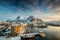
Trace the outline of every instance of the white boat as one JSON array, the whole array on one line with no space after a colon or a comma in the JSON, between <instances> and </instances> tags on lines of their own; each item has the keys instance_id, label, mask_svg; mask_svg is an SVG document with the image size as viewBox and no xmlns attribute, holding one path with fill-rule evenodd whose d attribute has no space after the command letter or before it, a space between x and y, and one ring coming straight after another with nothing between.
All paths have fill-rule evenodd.
<instances>
[{"instance_id":1,"label":"white boat","mask_svg":"<svg viewBox=\"0 0 60 40\"><path fill-rule=\"evenodd\" d=\"M31 38L36 37L34 36L40 34L38 33L29 33L27 34L22 34L21 37L24 38Z\"/></svg>"}]
</instances>

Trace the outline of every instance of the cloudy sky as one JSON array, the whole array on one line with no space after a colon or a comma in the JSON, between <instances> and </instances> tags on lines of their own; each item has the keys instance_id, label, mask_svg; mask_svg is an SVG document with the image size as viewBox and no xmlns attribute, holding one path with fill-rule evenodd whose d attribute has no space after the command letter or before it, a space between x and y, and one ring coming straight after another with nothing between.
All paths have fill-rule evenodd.
<instances>
[{"instance_id":1,"label":"cloudy sky","mask_svg":"<svg viewBox=\"0 0 60 40\"><path fill-rule=\"evenodd\" d=\"M36 16L34 17L40 18L45 21L58 20L60 20L60 0L0 0L0 21L4 21L10 19L14 19L18 16L21 16L21 18L25 18L31 15Z\"/></svg>"}]
</instances>

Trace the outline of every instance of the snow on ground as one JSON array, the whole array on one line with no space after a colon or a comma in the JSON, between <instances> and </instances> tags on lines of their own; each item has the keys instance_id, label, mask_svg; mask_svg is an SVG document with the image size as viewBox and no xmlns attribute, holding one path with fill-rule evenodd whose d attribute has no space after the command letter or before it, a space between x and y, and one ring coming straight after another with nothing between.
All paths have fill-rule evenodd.
<instances>
[{"instance_id":1,"label":"snow on ground","mask_svg":"<svg viewBox=\"0 0 60 40\"><path fill-rule=\"evenodd\" d=\"M20 40L20 37L19 36L15 37L6 38L2 36L1 38L0 36L0 40Z\"/></svg>"}]
</instances>

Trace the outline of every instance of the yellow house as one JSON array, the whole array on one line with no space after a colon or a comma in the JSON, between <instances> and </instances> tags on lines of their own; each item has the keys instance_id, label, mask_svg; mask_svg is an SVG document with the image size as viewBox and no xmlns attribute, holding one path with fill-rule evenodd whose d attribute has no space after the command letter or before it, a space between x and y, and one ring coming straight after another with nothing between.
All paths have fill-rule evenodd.
<instances>
[{"instance_id":1,"label":"yellow house","mask_svg":"<svg viewBox=\"0 0 60 40\"><path fill-rule=\"evenodd\" d=\"M20 33L20 26L18 24L14 29L15 34L16 33Z\"/></svg>"},{"instance_id":2,"label":"yellow house","mask_svg":"<svg viewBox=\"0 0 60 40\"><path fill-rule=\"evenodd\" d=\"M18 26L12 26L11 30L12 36L14 36L20 33L20 25L16 25Z\"/></svg>"}]
</instances>

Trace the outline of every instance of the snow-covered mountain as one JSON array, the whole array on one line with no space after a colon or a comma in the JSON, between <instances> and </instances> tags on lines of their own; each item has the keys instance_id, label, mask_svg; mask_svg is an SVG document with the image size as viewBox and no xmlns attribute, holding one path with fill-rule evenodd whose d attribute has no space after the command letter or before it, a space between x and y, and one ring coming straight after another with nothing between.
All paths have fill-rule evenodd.
<instances>
[{"instance_id":1,"label":"snow-covered mountain","mask_svg":"<svg viewBox=\"0 0 60 40\"><path fill-rule=\"evenodd\" d=\"M24 20L19 17L21 16L19 16L14 20L6 20L9 22L34 22L32 21L40 22L44 22L42 20L34 17L35 16L30 16L26 19Z\"/></svg>"},{"instance_id":2,"label":"snow-covered mountain","mask_svg":"<svg viewBox=\"0 0 60 40\"><path fill-rule=\"evenodd\" d=\"M9 22L14 22L23 21L19 15L16 19L12 20L6 20Z\"/></svg>"},{"instance_id":3,"label":"snow-covered mountain","mask_svg":"<svg viewBox=\"0 0 60 40\"><path fill-rule=\"evenodd\" d=\"M35 16L30 16L25 20L32 22L34 21L39 22L43 22L41 19L37 18L33 17Z\"/></svg>"},{"instance_id":4,"label":"snow-covered mountain","mask_svg":"<svg viewBox=\"0 0 60 40\"><path fill-rule=\"evenodd\" d=\"M59 26L60 26L60 20L58 21L52 21L44 22L48 25Z\"/></svg>"}]
</instances>

